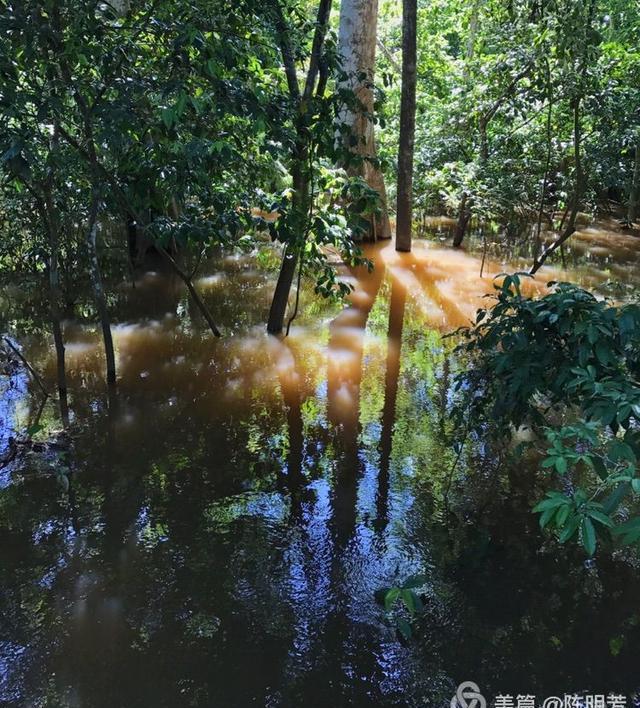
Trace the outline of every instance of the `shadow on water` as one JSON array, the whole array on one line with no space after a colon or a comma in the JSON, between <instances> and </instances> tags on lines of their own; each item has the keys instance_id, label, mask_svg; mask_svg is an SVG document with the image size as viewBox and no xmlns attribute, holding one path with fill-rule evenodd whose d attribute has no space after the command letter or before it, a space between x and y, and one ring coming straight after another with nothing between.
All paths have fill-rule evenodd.
<instances>
[{"instance_id":1,"label":"shadow on water","mask_svg":"<svg viewBox=\"0 0 640 708\"><path fill-rule=\"evenodd\" d=\"M587 565L578 552L559 549L541 536L529 507L538 490L527 466L505 472L478 447L462 460L450 517L442 515L442 496L454 456L444 433L456 360L442 334L469 321L505 264L489 256L481 279L479 256L419 240L411 254L397 254L388 243L367 250L377 267L343 272L355 289L342 310L323 304L304 292L305 313L283 341L262 333L273 278L251 257L228 257L211 264L197 284L229 335L218 342L208 335L179 285L164 273L148 273L118 289L114 329L119 369L117 401L104 393L98 334L83 322L66 323L74 470L69 494L27 461L2 472L0 495L0 703L12 706L207 706L448 705L458 683L474 679L489 696L501 693L632 692L638 688L637 655L640 645L639 578L634 558L604 558ZM425 573L424 612L409 643L399 638L394 623L374 601L375 591L401 582L414 573ZM547 280L568 275L583 283L602 282L607 276L587 262L566 274L552 265L527 288L539 293ZM29 397L25 381L15 395L2 398L3 432L28 418ZM35 336L29 354L53 382L56 368L46 340Z\"/></svg>"}]
</instances>

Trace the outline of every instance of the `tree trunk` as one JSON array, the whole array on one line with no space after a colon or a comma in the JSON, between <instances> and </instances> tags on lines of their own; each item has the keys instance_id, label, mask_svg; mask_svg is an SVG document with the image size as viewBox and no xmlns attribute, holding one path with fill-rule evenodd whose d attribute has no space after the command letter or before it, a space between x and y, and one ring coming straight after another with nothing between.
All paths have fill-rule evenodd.
<instances>
[{"instance_id":1,"label":"tree trunk","mask_svg":"<svg viewBox=\"0 0 640 708\"><path fill-rule=\"evenodd\" d=\"M298 224L301 232L294 241L285 244L281 268L271 304L267 325L267 331L272 334L280 334L283 329L289 295L294 278L298 260L306 239L306 223L312 206L313 194L310 194L310 179L308 163L310 147L308 133L305 123L305 115L307 104L317 89L323 92L326 80L322 73L322 51L328 29L332 0L320 0L317 15L309 65L302 93L298 83L294 55L289 36L290 29L286 22L279 0L275 5L280 46L290 97L295 102L298 113L296 120L297 139L293 154L292 183L294 195L291 210L294 224Z\"/></svg>"},{"instance_id":2,"label":"tree trunk","mask_svg":"<svg viewBox=\"0 0 640 708\"><path fill-rule=\"evenodd\" d=\"M65 351L61 323L60 305L61 299L59 284L58 257L58 246L57 239L51 245L51 250L49 264L49 284L50 306L50 316L56 356L56 374L61 416L63 424L66 428L69 422L67 384L66 379Z\"/></svg>"},{"instance_id":3,"label":"tree trunk","mask_svg":"<svg viewBox=\"0 0 640 708\"><path fill-rule=\"evenodd\" d=\"M585 186L585 176L582 163L582 138L580 112L581 95L573 100L574 144L575 168L575 182L574 193L568 220L560 236L535 259L529 272L532 276L539 270L550 255L564 244L575 231L575 224Z\"/></svg>"},{"instance_id":4,"label":"tree trunk","mask_svg":"<svg viewBox=\"0 0 640 708\"><path fill-rule=\"evenodd\" d=\"M107 383L112 387L116 382L116 370L114 349L105 293L99 263L97 251L98 207L98 198L94 197L90 210L87 230L86 243L89 260L89 273L103 336L107 371Z\"/></svg>"},{"instance_id":5,"label":"tree trunk","mask_svg":"<svg viewBox=\"0 0 640 708\"><path fill-rule=\"evenodd\" d=\"M543 180L540 198L534 243L534 249L533 256L535 260L538 256L541 249L541 239L542 221L544 213L544 208L547 190L550 174L552 154L552 112L553 102L550 66L547 63L547 93L548 107L546 123L546 134L547 150Z\"/></svg>"},{"instance_id":6,"label":"tree trunk","mask_svg":"<svg viewBox=\"0 0 640 708\"><path fill-rule=\"evenodd\" d=\"M476 40L479 28L479 14L482 2L482 0L474 0L471 10L469 25L469 31L467 39L465 55L465 66L463 72L466 81L468 77L469 65L473 59L475 54L475 48Z\"/></svg>"},{"instance_id":7,"label":"tree trunk","mask_svg":"<svg viewBox=\"0 0 640 708\"><path fill-rule=\"evenodd\" d=\"M453 247L457 248L461 246L471 217L470 201L467 194L463 193L460 204L458 218L454 233L453 242Z\"/></svg>"},{"instance_id":8,"label":"tree trunk","mask_svg":"<svg viewBox=\"0 0 640 708\"><path fill-rule=\"evenodd\" d=\"M396 251L411 251L412 239L413 199L413 173L416 105L417 0L403 0L403 50L402 83L398 164L397 200Z\"/></svg>"},{"instance_id":9,"label":"tree trunk","mask_svg":"<svg viewBox=\"0 0 640 708\"><path fill-rule=\"evenodd\" d=\"M357 105L344 108L339 117L339 122L347 134L342 136L352 153L361 159L361 164L349 171L363 177L372 189L379 193L381 204L381 214L371 220L370 240L382 239L391 237L384 178L376 160L377 155L374 134L374 124L371 118L374 111L374 100L373 83L375 66L378 0L342 0L340 12L339 41L339 52L343 62L342 67L347 77L341 82L340 88L349 90L354 93Z\"/></svg>"},{"instance_id":10,"label":"tree trunk","mask_svg":"<svg viewBox=\"0 0 640 708\"><path fill-rule=\"evenodd\" d=\"M39 210L46 229L49 250L48 269L49 310L56 357L56 374L61 416L63 424L67 428L69 421L65 358L65 351L61 323L62 318L61 313L62 294L60 288L59 265L60 225L51 191L51 185L49 181L44 186L44 196L40 204Z\"/></svg>"},{"instance_id":11,"label":"tree trunk","mask_svg":"<svg viewBox=\"0 0 640 708\"><path fill-rule=\"evenodd\" d=\"M479 156L480 160L480 164L483 168L488 161L489 153L489 149L488 134L487 129L488 121L483 116L479 122L480 148L480 152Z\"/></svg>"},{"instance_id":12,"label":"tree trunk","mask_svg":"<svg viewBox=\"0 0 640 708\"><path fill-rule=\"evenodd\" d=\"M631 187L629 197L627 216L627 220L632 226L638 217L638 208L640 201L640 141L637 142L635 150L635 157L634 168Z\"/></svg>"},{"instance_id":13,"label":"tree trunk","mask_svg":"<svg viewBox=\"0 0 640 708\"><path fill-rule=\"evenodd\" d=\"M272 334L280 334L283 330L286 311L290 292L299 258L299 251L294 244L286 244L283 255L281 267L270 309L267 326L267 331ZM308 207L308 192L309 188L308 179L304 165L299 161L293 176L293 182L294 194L292 208L301 214L305 214Z\"/></svg>"}]
</instances>

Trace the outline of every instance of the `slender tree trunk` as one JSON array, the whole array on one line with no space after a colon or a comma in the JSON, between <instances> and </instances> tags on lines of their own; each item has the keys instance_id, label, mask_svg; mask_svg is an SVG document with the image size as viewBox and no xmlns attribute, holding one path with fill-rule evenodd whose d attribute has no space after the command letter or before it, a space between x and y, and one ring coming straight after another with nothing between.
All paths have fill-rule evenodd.
<instances>
[{"instance_id":1,"label":"slender tree trunk","mask_svg":"<svg viewBox=\"0 0 640 708\"><path fill-rule=\"evenodd\" d=\"M391 238L384 178L378 164L374 133L374 124L371 118L374 112L374 100L373 83L375 68L378 4L378 0L342 0L340 12L339 41L339 51L343 62L342 66L347 78L341 82L341 88L353 91L358 105L344 109L339 117L339 121L346 134L341 137L349 147L350 151L360 160L359 164L350 171L363 177L372 189L379 193L381 204L381 213L372 219L369 240Z\"/></svg>"},{"instance_id":2,"label":"slender tree trunk","mask_svg":"<svg viewBox=\"0 0 640 708\"><path fill-rule=\"evenodd\" d=\"M403 0L403 49L402 82L398 165L396 242L396 251L411 251L412 239L413 201L413 175L416 99L417 27L417 0Z\"/></svg>"},{"instance_id":3,"label":"slender tree trunk","mask_svg":"<svg viewBox=\"0 0 640 708\"><path fill-rule=\"evenodd\" d=\"M48 279L50 306L50 316L56 356L56 375L61 418L64 428L68 427L69 423L68 397L66 376L65 349L61 324L62 296L60 284L60 247L61 225L59 215L53 194L54 174L53 168L50 167L44 186L43 193L44 197L41 212L47 233L49 244L49 258ZM56 119L50 145L52 154L57 153L59 148L59 127Z\"/></svg>"},{"instance_id":4,"label":"slender tree trunk","mask_svg":"<svg viewBox=\"0 0 640 708\"><path fill-rule=\"evenodd\" d=\"M63 424L67 428L69 421L67 384L66 379L65 350L61 322L60 304L61 298L59 283L58 256L58 246L57 237L53 239L49 262L49 285L50 307L50 316L56 356L56 374L61 416Z\"/></svg>"},{"instance_id":5,"label":"slender tree trunk","mask_svg":"<svg viewBox=\"0 0 640 708\"><path fill-rule=\"evenodd\" d=\"M469 31L467 39L465 54L465 61L463 69L463 80L466 84L470 75L470 64L474 57L476 40L479 28L479 15L482 3L483 0L474 0L471 10L469 25Z\"/></svg>"},{"instance_id":6,"label":"slender tree trunk","mask_svg":"<svg viewBox=\"0 0 640 708\"><path fill-rule=\"evenodd\" d=\"M298 113L296 120L297 138L293 156L292 179L294 193L292 207L293 222L297 224L300 231L294 242L289 242L285 245L281 267L270 309L267 325L268 332L272 334L282 333L289 296L300 254L306 238L306 224L312 204L313 196L310 192L309 156L311 148L305 123L305 115L307 104L316 90L323 91L327 81L322 72L322 52L328 28L329 18L332 4L331 0L320 0L317 13L316 28L313 39L309 67L302 92L298 83L294 54L289 39L289 27L285 20L279 0L276 0L275 6L280 47L290 96L297 108Z\"/></svg>"},{"instance_id":7,"label":"slender tree trunk","mask_svg":"<svg viewBox=\"0 0 640 708\"><path fill-rule=\"evenodd\" d=\"M44 222L47 234L49 251L48 274L49 310L56 357L56 375L61 417L64 426L67 427L69 422L67 383L66 379L65 350L61 322L62 318L61 313L62 296L60 286L59 266L60 226L51 192L51 185L49 181L44 188L44 198L41 203L40 212Z\"/></svg>"},{"instance_id":8,"label":"slender tree trunk","mask_svg":"<svg viewBox=\"0 0 640 708\"><path fill-rule=\"evenodd\" d=\"M633 176L629 196L627 219L630 225L633 225L638 216L638 209L640 202L640 141L638 141L635 150L635 156Z\"/></svg>"},{"instance_id":9,"label":"slender tree trunk","mask_svg":"<svg viewBox=\"0 0 640 708\"><path fill-rule=\"evenodd\" d=\"M267 325L267 331L272 334L280 334L283 329L290 290L293 282L298 261L298 255L293 249L291 252L287 245L285 248L278 279L274 293L269 313Z\"/></svg>"},{"instance_id":10,"label":"slender tree trunk","mask_svg":"<svg viewBox=\"0 0 640 708\"><path fill-rule=\"evenodd\" d=\"M480 165L484 167L488 160L489 154L488 131L487 133L488 121L484 117L481 118L479 123L480 145Z\"/></svg>"},{"instance_id":11,"label":"slender tree trunk","mask_svg":"<svg viewBox=\"0 0 640 708\"><path fill-rule=\"evenodd\" d=\"M299 250L295 244L286 244L279 274L270 309L267 326L267 331L272 334L280 334L283 329L289 296L299 258ZM292 208L300 215L305 215L309 207L309 199L308 195L309 187L308 176L300 160L293 175L293 182L294 194Z\"/></svg>"},{"instance_id":12,"label":"slender tree trunk","mask_svg":"<svg viewBox=\"0 0 640 708\"><path fill-rule=\"evenodd\" d=\"M550 174L552 151L552 99L551 78L548 64L547 66L548 75L547 86L547 98L549 103L546 124L547 156L546 154L545 168L540 199L534 242L534 251L533 256L535 260L538 256L541 249L541 238L542 222L547 189Z\"/></svg>"},{"instance_id":13,"label":"slender tree trunk","mask_svg":"<svg viewBox=\"0 0 640 708\"><path fill-rule=\"evenodd\" d=\"M195 288L192 281L192 277L181 268L169 252L159 244L156 244L156 249L169 265L173 271L185 284L194 303L201 313L206 321L215 337L220 337L221 334L214 321L208 309Z\"/></svg>"},{"instance_id":14,"label":"slender tree trunk","mask_svg":"<svg viewBox=\"0 0 640 708\"><path fill-rule=\"evenodd\" d=\"M585 176L582 161L582 142L581 119L580 114L582 97L579 96L573 100L574 145L575 167L575 180L574 193L568 220L560 236L535 259L529 272L532 276L540 269L548 257L566 242L575 231L575 224L585 186Z\"/></svg>"},{"instance_id":15,"label":"slender tree trunk","mask_svg":"<svg viewBox=\"0 0 640 708\"><path fill-rule=\"evenodd\" d=\"M103 336L107 373L107 383L112 387L116 382L116 370L114 349L106 298L99 263L97 248L98 215L99 203L99 198L94 195L90 209L87 228L86 243L89 260L89 273Z\"/></svg>"}]
</instances>

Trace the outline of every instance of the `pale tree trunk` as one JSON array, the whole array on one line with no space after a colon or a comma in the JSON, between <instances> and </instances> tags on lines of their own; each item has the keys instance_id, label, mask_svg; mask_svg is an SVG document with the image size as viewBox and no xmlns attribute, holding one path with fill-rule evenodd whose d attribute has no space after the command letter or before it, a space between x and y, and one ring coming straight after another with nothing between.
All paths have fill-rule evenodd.
<instances>
[{"instance_id":1,"label":"pale tree trunk","mask_svg":"<svg viewBox=\"0 0 640 708\"><path fill-rule=\"evenodd\" d=\"M340 12L339 37L339 53L342 59L342 67L347 77L341 82L341 88L350 90L354 93L357 104L344 109L339 117L339 121L350 134L343 137L353 153L362 159L362 164L351 171L358 174L366 180L370 187L379 193L381 204L381 214L371 221L370 240L391 238L391 233L387 208L386 190L382 173L376 162L377 154L374 133L374 124L371 118L374 111L374 98L373 85L377 38L378 0L342 0Z\"/></svg>"},{"instance_id":2,"label":"pale tree trunk","mask_svg":"<svg viewBox=\"0 0 640 708\"><path fill-rule=\"evenodd\" d=\"M635 150L635 156L634 169L629 196L627 219L630 225L633 225L638 215L638 209L640 202L640 141L637 142Z\"/></svg>"},{"instance_id":3,"label":"pale tree trunk","mask_svg":"<svg viewBox=\"0 0 640 708\"><path fill-rule=\"evenodd\" d=\"M403 50L402 83L398 164L397 200L396 250L407 252L411 250L412 240L413 198L413 175L416 99L417 27L417 0L403 0Z\"/></svg>"}]
</instances>

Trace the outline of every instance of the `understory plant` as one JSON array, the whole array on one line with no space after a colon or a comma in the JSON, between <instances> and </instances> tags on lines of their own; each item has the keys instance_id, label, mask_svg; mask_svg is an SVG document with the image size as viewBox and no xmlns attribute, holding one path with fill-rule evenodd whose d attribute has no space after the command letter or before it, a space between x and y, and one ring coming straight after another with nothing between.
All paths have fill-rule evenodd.
<instances>
[{"instance_id":1,"label":"understory plant","mask_svg":"<svg viewBox=\"0 0 640 708\"><path fill-rule=\"evenodd\" d=\"M462 339L457 350L470 358L470 368L458 376L456 386L458 397L454 412L459 431L474 432L502 444L523 426L532 429L532 445L541 449L539 468L549 490L533 509L539 516L540 526L554 532L561 543L578 539L589 556L594 554L599 541L636 546L640 540L640 520L636 503L640 490L638 463L640 456L640 305L633 303L617 305L570 283L549 283L549 294L535 299L522 295L520 274L506 275L498 287L493 307L479 310L474 326L457 330Z\"/></svg>"}]
</instances>

